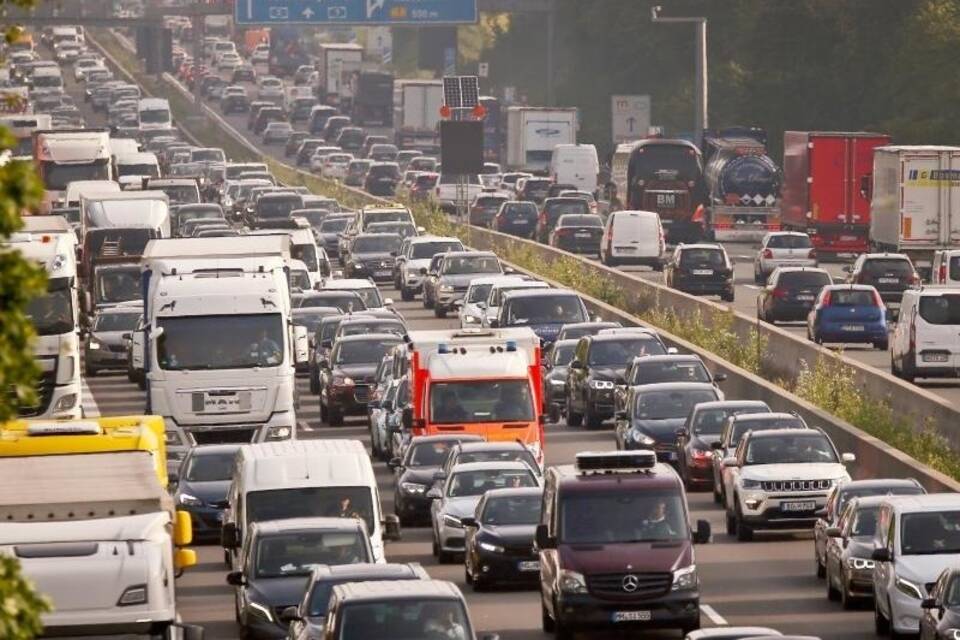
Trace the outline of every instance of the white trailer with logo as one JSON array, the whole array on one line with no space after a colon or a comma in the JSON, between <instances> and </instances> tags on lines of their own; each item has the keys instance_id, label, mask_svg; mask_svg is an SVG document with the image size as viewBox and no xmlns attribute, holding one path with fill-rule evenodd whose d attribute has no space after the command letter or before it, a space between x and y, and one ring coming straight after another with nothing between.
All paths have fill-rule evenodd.
<instances>
[{"instance_id":1,"label":"white trailer with logo","mask_svg":"<svg viewBox=\"0 0 960 640\"><path fill-rule=\"evenodd\" d=\"M507 166L512 170L522 170L540 173L545 173L549 170L554 148L561 144L576 144L578 124L578 113L576 108L511 107L507 111Z\"/></svg>"}]
</instances>

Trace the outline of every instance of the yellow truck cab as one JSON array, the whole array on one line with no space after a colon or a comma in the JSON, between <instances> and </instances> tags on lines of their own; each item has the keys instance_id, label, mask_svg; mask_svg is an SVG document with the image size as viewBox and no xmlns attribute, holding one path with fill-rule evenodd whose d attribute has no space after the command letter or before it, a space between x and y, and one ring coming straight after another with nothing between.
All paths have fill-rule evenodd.
<instances>
[{"instance_id":1,"label":"yellow truck cab","mask_svg":"<svg viewBox=\"0 0 960 640\"><path fill-rule=\"evenodd\" d=\"M93 418L80 420L17 420L8 422L0 426L0 458L17 457L120 452L145 452L151 456L153 468L162 487L166 487L169 482L164 423L161 417L143 415Z\"/></svg>"}]
</instances>

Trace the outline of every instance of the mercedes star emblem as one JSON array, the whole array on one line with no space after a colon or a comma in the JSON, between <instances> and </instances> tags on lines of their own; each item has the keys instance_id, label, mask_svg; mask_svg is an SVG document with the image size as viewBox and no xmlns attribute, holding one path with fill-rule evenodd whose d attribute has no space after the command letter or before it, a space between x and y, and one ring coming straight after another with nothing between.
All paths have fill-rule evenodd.
<instances>
[{"instance_id":1,"label":"mercedes star emblem","mask_svg":"<svg viewBox=\"0 0 960 640\"><path fill-rule=\"evenodd\" d=\"M639 585L639 580L637 576L632 574L629 574L623 577L622 583L622 587L625 592L632 593L638 589Z\"/></svg>"}]
</instances>

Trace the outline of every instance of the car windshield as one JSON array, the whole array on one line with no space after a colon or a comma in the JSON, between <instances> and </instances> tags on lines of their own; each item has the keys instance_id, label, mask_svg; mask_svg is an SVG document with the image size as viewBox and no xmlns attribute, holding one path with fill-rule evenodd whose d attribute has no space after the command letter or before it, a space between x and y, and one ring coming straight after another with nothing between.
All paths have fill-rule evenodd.
<instances>
[{"instance_id":1,"label":"car windshield","mask_svg":"<svg viewBox=\"0 0 960 640\"><path fill-rule=\"evenodd\" d=\"M878 522L879 511L879 507L865 507L857 509L853 517L849 532L850 536L856 537L873 538L875 535Z\"/></svg>"},{"instance_id":2,"label":"car windshield","mask_svg":"<svg viewBox=\"0 0 960 640\"><path fill-rule=\"evenodd\" d=\"M27 303L26 313L33 325L38 335L55 335L67 333L74 330L73 308L73 297L69 286L64 279L48 281L47 293L33 298Z\"/></svg>"},{"instance_id":3,"label":"car windshield","mask_svg":"<svg viewBox=\"0 0 960 640\"><path fill-rule=\"evenodd\" d=\"M284 328L281 314L252 314L248 315L227 315L159 317L156 325L163 330L157 341L157 359L162 369L171 370L225 369L281 366L284 361ZM205 409L217 411L222 402L235 403L238 409L249 405L250 399L249 394L237 393L229 396L220 396L201 394ZM227 325L231 326L228 333L222 329Z\"/></svg>"},{"instance_id":4,"label":"car windshield","mask_svg":"<svg viewBox=\"0 0 960 640\"><path fill-rule=\"evenodd\" d=\"M572 360L576 347L575 342L574 344L555 346L553 350L552 364L556 367L558 366L567 367Z\"/></svg>"},{"instance_id":5,"label":"car windshield","mask_svg":"<svg viewBox=\"0 0 960 640\"><path fill-rule=\"evenodd\" d=\"M695 266L705 266L717 268L725 267L726 264L723 252L717 249L686 249L681 252L680 263L684 267Z\"/></svg>"},{"instance_id":6,"label":"car windshield","mask_svg":"<svg viewBox=\"0 0 960 640\"><path fill-rule=\"evenodd\" d=\"M141 287L139 267L128 270L97 270L96 274L95 301L99 303L117 303L140 299L143 295Z\"/></svg>"},{"instance_id":7,"label":"car windshield","mask_svg":"<svg viewBox=\"0 0 960 640\"><path fill-rule=\"evenodd\" d=\"M265 536L259 539L255 559L255 577L260 578L270 578L309 575L315 565L339 565L365 562L370 560L362 532L320 531L304 531Z\"/></svg>"},{"instance_id":8,"label":"car windshield","mask_svg":"<svg viewBox=\"0 0 960 640\"><path fill-rule=\"evenodd\" d=\"M365 522L368 532L374 531L374 508L372 500L372 492L369 487L340 486L336 487L306 487L257 491L247 494L247 523L295 518L338 517L359 518Z\"/></svg>"},{"instance_id":9,"label":"car windshield","mask_svg":"<svg viewBox=\"0 0 960 640\"><path fill-rule=\"evenodd\" d=\"M460 275L480 273L488 273L497 274L501 273L501 267L498 258L494 256L460 256L456 257L450 257L443 261L442 275Z\"/></svg>"},{"instance_id":10,"label":"car windshield","mask_svg":"<svg viewBox=\"0 0 960 640\"><path fill-rule=\"evenodd\" d=\"M342 342L336 343L332 360L338 365L350 365L379 363L391 348L398 344L400 340L388 340L373 339Z\"/></svg>"},{"instance_id":11,"label":"car windshield","mask_svg":"<svg viewBox=\"0 0 960 640\"><path fill-rule=\"evenodd\" d=\"M191 456L183 477L190 482L222 482L229 481L232 476L236 451L231 451L214 453L195 453Z\"/></svg>"},{"instance_id":12,"label":"car windshield","mask_svg":"<svg viewBox=\"0 0 960 640\"><path fill-rule=\"evenodd\" d=\"M442 241L440 242L423 242L412 245L410 259L428 259L439 253L462 250L462 244L459 242L448 242Z\"/></svg>"},{"instance_id":13,"label":"car windshield","mask_svg":"<svg viewBox=\"0 0 960 640\"><path fill-rule=\"evenodd\" d=\"M129 313L106 313L98 315L94 323L93 331L98 332L131 331L135 329L141 315L138 311Z\"/></svg>"},{"instance_id":14,"label":"car windshield","mask_svg":"<svg viewBox=\"0 0 960 640\"><path fill-rule=\"evenodd\" d=\"M502 380L504 381L438 382L431 384L430 391L431 422L438 424L526 421L534 421L535 414L532 394L527 380Z\"/></svg>"},{"instance_id":15,"label":"car windshield","mask_svg":"<svg viewBox=\"0 0 960 640\"><path fill-rule=\"evenodd\" d=\"M471 451L463 452L456 457L456 464L461 464L479 462L524 462L532 469L537 469L539 468L534 457L527 448L511 447L513 448L502 450L491 450Z\"/></svg>"},{"instance_id":16,"label":"car windshield","mask_svg":"<svg viewBox=\"0 0 960 640\"><path fill-rule=\"evenodd\" d=\"M940 511L921 513L907 513L902 516L900 548L904 555L929 555L956 554L960 553L960 511Z\"/></svg>"},{"instance_id":17,"label":"car windshield","mask_svg":"<svg viewBox=\"0 0 960 640\"><path fill-rule=\"evenodd\" d=\"M582 303L577 295L565 295L563 296L539 296L508 298L506 302L507 312L507 326L539 324L562 324L583 322L588 319Z\"/></svg>"},{"instance_id":18,"label":"car windshield","mask_svg":"<svg viewBox=\"0 0 960 640\"><path fill-rule=\"evenodd\" d=\"M781 435L755 438L750 440L745 455L745 464L750 465L775 464L832 463L837 462L836 452L827 438L821 434L815 433L798 433L794 435Z\"/></svg>"},{"instance_id":19,"label":"car windshield","mask_svg":"<svg viewBox=\"0 0 960 640\"><path fill-rule=\"evenodd\" d=\"M560 526L559 539L566 544L609 544L647 542L669 542L686 540L689 536L683 496L676 492L638 491L634 488L608 494L593 492L574 493L565 497L560 503Z\"/></svg>"},{"instance_id":20,"label":"car windshield","mask_svg":"<svg viewBox=\"0 0 960 640\"><path fill-rule=\"evenodd\" d=\"M761 431L774 429L793 428L801 429L807 427L800 418L783 418L767 418L752 420L739 420L734 423L733 430L731 437L730 447L736 447L739 443L745 433L749 431Z\"/></svg>"},{"instance_id":21,"label":"car windshield","mask_svg":"<svg viewBox=\"0 0 960 640\"><path fill-rule=\"evenodd\" d=\"M730 415L742 413L755 413L768 410L764 407L759 407L723 408L710 408L697 411L692 427L693 433L697 435L719 435L726 420Z\"/></svg>"},{"instance_id":22,"label":"car windshield","mask_svg":"<svg viewBox=\"0 0 960 640\"><path fill-rule=\"evenodd\" d=\"M365 334L375 334L386 333L398 335L403 335L405 331L404 325L398 321L379 321L374 320L367 322L353 322L341 324L340 336L347 336Z\"/></svg>"},{"instance_id":23,"label":"car windshield","mask_svg":"<svg viewBox=\"0 0 960 640\"><path fill-rule=\"evenodd\" d=\"M653 337L643 337L611 341L603 340L594 341L589 349L588 364L592 366L610 366L625 367L636 357L640 356L661 355L665 354L665 350L660 342Z\"/></svg>"},{"instance_id":24,"label":"car windshield","mask_svg":"<svg viewBox=\"0 0 960 640\"><path fill-rule=\"evenodd\" d=\"M922 319L931 324L938 325L960 325L960 294L945 294L940 295L922 296L919 301L919 314Z\"/></svg>"},{"instance_id":25,"label":"car windshield","mask_svg":"<svg viewBox=\"0 0 960 640\"><path fill-rule=\"evenodd\" d=\"M838 289L830 292L829 301L829 306L840 306L844 307L863 306L873 307L878 305L875 294L872 290L856 289Z\"/></svg>"},{"instance_id":26,"label":"car windshield","mask_svg":"<svg viewBox=\"0 0 960 640\"><path fill-rule=\"evenodd\" d=\"M466 303L472 303L485 302L493 285L491 284L478 284L476 285L471 285L467 296L466 297Z\"/></svg>"},{"instance_id":27,"label":"car windshield","mask_svg":"<svg viewBox=\"0 0 960 640\"><path fill-rule=\"evenodd\" d=\"M537 487L537 481L530 469L488 469L457 472L451 478L447 486L447 496L452 498L461 497L480 496L490 490L508 488Z\"/></svg>"},{"instance_id":28,"label":"car windshield","mask_svg":"<svg viewBox=\"0 0 960 640\"><path fill-rule=\"evenodd\" d=\"M679 389L675 390L662 390L637 393L634 408L634 417L640 420L664 420L685 418L690 412L694 405L703 402L714 401L718 399L716 392L712 390L702 389Z\"/></svg>"},{"instance_id":29,"label":"car windshield","mask_svg":"<svg viewBox=\"0 0 960 640\"><path fill-rule=\"evenodd\" d=\"M337 233L343 231L346 227L350 220L349 218L333 218L329 219L325 219L320 225L319 231L323 234Z\"/></svg>"},{"instance_id":30,"label":"car windshield","mask_svg":"<svg viewBox=\"0 0 960 640\"><path fill-rule=\"evenodd\" d=\"M351 250L355 253L388 253L397 251L403 239L398 235L390 235L388 236L358 236L354 241Z\"/></svg>"},{"instance_id":31,"label":"car windshield","mask_svg":"<svg viewBox=\"0 0 960 640\"><path fill-rule=\"evenodd\" d=\"M673 382L710 382L712 378L701 361L697 360L684 360L674 361L668 360L648 362L640 361L634 363L631 377L628 383L632 385Z\"/></svg>"},{"instance_id":32,"label":"car windshield","mask_svg":"<svg viewBox=\"0 0 960 640\"><path fill-rule=\"evenodd\" d=\"M853 498L874 496L915 495L919 495L925 492L920 487L908 485L889 487L875 486L848 488L842 491L838 497L837 504L835 512L839 514L843 513L845 507Z\"/></svg>"},{"instance_id":33,"label":"car windshield","mask_svg":"<svg viewBox=\"0 0 960 640\"><path fill-rule=\"evenodd\" d=\"M458 599L430 600L403 598L385 599L375 602L362 602L346 604L342 609L338 640L417 640L421 639L466 640L473 638L473 632L466 617L463 604Z\"/></svg>"},{"instance_id":34,"label":"car windshield","mask_svg":"<svg viewBox=\"0 0 960 640\"><path fill-rule=\"evenodd\" d=\"M782 249L795 249L812 248L812 243L809 237L805 235L794 235L774 235L769 238L767 244L767 248Z\"/></svg>"},{"instance_id":35,"label":"car windshield","mask_svg":"<svg viewBox=\"0 0 960 640\"><path fill-rule=\"evenodd\" d=\"M436 441L416 443L411 445L412 449L406 466L411 467L438 467L443 465L446 461L448 457L452 446L455 442L442 440Z\"/></svg>"},{"instance_id":36,"label":"car windshield","mask_svg":"<svg viewBox=\"0 0 960 640\"><path fill-rule=\"evenodd\" d=\"M290 217L291 212L299 206L300 202L300 198L295 195L288 195L279 197L261 197L256 206L258 218L286 218Z\"/></svg>"},{"instance_id":37,"label":"car windshield","mask_svg":"<svg viewBox=\"0 0 960 640\"><path fill-rule=\"evenodd\" d=\"M524 525L535 525L540 521L542 500L540 495L506 496L490 497L486 503L481 518L481 522L486 525L499 526Z\"/></svg>"},{"instance_id":38,"label":"car windshield","mask_svg":"<svg viewBox=\"0 0 960 640\"><path fill-rule=\"evenodd\" d=\"M359 311L363 310L367 308L362 299L350 292L339 293L333 295L325 294L321 296L306 296L299 300L298 308L321 307L335 307L344 312Z\"/></svg>"},{"instance_id":39,"label":"car windshield","mask_svg":"<svg viewBox=\"0 0 960 640\"><path fill-rule=\"evenodd\" d=\"M904 259L895 259L873 258L864 261L862 269L863 273L870 276L886 276L907 277L912 276L913 270L909 261Z\"/></svg>"}]
</instances>

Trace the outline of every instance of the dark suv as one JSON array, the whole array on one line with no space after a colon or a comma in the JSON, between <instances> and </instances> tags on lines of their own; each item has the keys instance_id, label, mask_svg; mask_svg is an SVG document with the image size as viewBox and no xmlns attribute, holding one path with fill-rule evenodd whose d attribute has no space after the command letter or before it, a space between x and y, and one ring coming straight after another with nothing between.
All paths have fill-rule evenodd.
<instances>
[{"instance_id":1,"label":"dark suv","mask_svg":"<svg viewBox=\"0 0 960 640\"><path fill-rule=\"evenodd\" d=\"M354 238L344 268L345 276L349 278L371 278L377 281L385 281L392 278L395 256L400 247L402 239L399 235L391 233L362 233Z\"/></svg>"},{"instance_id":2,"label":"dark suv","mask_svg":"<svg viewBox=\"0 0 960 640\"><path fill-rule=\"evenodd\" d=\"M719 295L723 301L733 302L735 295L734 291L733 266L722 245L700 243L687 245L679 244L665 268L665 279L668 287L696 295Z\"/></svg>"},{"instance_id":3,"label":"dark suv","mask_svg":"<svg viewBox=\"0 0 960 640\"><path fill-rule=\"evenodd\" d=\"M394 162L374 162L370 167L365 176L363 189L372 195L383 196L389 197L394 195L395 189L401 178L398 165Z\"/></svg>"},{"instance_id":4,"label":"dark suv","mask_svg":"<svg viewBox=\"0 0 960 640\"><path fill-rule=\"evenodd\" d=\"M342 426L344 415L366 415L375 372L377 367L389 350L401 342L400 336L393 334L361 334L340 338L333 346L329 359L318 362L320 389L320 405L321 419L330 426Z\"/></svg>"},{"instance_id":5,"label":"dark suv","mask_svg":"<svg viewBox=\"0 0 960 640\"><path fill-rule=\"evenodd\" d=\"M899 307L904 290L919 286L921 281L909 257L904 254L878 253L860 255L853 266L844 268L849 274L847 281L852 284L862 284L874 286L879 293L883 302L889 307L893 305Z\"/></svg>"},{"instance_id":6,"label":"dark suv","mask_svg":"<svg viewBox=\"0 0 960 640\"><path fill-rule=\"evenodd\" d=\"M562 215L570 214L581 215L590 215L591 211L587 202L579 198L567 197L558 197L545 199L537 222L536 239L543 244L548 243L550 235Z\"/></svg>"},{"instance_id":7,"label":"dark suv","mask_svg":"<svg viewBox=\"0 0 960 640\"><path fill-rule=\"evenodd\" d=\"M775 270L759 293L757 299L757 313L760 320L772 323L780 321L805 321L823 287L832 284L832 278L825 269L802 267L782 267Z\"/></svg>"},{"instance_id":8,"label":"dark suv","mask_svg":"<svg viewBox=\"0 0 960 640\"><path fill-rule=\"evenodd\" d=\"M619 629L674 628L685 634L700 627L699 583L692 544L710 541L710 523L700 520L692 532L683 484L672 468L658 462L651 451L578 453L575 465L554 466L547 471L542 517L535 536L540 559L542 623L543 631L568 639L576 629L614 628Z\"/></svg>"},{"instance_id":9,"label":"dark suv","mask_svg":"<svg viewBox=\"0 0 960 640\"><path fill-rule=\"evenodd\" d=\"M531 238L535 235L538 218L538 213L535 203L515 201L507 201L502 204L492 223L493 228L497 231L524 238Z\"/></svg>"}]
</instances>

